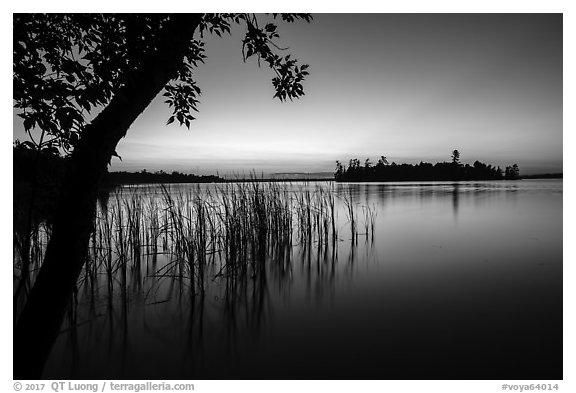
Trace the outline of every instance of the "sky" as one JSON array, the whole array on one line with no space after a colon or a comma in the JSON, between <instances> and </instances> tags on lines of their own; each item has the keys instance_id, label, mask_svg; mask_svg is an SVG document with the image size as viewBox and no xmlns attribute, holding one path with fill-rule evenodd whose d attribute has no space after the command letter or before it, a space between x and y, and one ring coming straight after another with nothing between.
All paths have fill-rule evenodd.
<instances>
[{"instance_id":1,"label":"sky","mask_svg":"<svg viewBox=\"0 0 576 393\"><path fill-rule=\"evenodd\" d=\"M383 154L390 161L410 163L448 161L452 150L459 149L463 164L478 160L503 167L517 162L523 174L563 171L562 140L562 14L314 14L313 23L279 24L280 46L289 46L287 52L309 66L310 75L304 83L305 96L293 102L273 99L272 71L251 59L244 63L241 54L243 27L235 27L229 37L206 37L206 62L196 70L196 80L202 91L197 118L188 130L175 124L165 125L171 111L158 96L133 125L116 150L122 159L113 158L110 170L175 170L187 173L233 175L254 172L268 174L291 172L333 172L336 159L345 162L353 158L377 160ZM14 138L24 139L20 120L14 116Z\"/></svg>"}]
</instances>

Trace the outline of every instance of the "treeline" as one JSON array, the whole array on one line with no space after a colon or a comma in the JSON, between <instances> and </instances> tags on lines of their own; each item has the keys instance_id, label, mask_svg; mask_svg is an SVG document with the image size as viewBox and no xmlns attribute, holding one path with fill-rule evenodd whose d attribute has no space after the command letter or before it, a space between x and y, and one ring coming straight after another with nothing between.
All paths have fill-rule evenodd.
<instances>
[{"instance_id":1,"label":"treeline","mask_svg":"<svg viewBox=\"0 0 576 393\"><path fill-rule=\"evenodd\" d=\"M66 166L68 158L63 157L54 149L36 150L30 142L21 143L16 141L13 148L13 179L19 186L30 185L44 189L57 190L62 183L65 176ZM124 184L163 183L191 183L224 182L221 177L213 175L201 176L174 171L170 173L164 171L150 172L143 170L139 172L106 172L103 181L103 186L112 186Z\"/></svg>"},{"instance_id":2,"label":"treeline","mask_svg":"<svg viewBox=\"0 0 576 393\"><path fill-rule=\"evenodd\" d=\"M106 175L105 182L112 185L123 184L136 184L159 183L200 183L221 182L225 181L221 177L213 175L206 175L200 176L192 174L186 174L175 171L168 173L163 171L149 172L145 170L138 172L127 172L123 171L117 172L110 172Z\"/></svg>"},{"instance_id":3,"label":"treeline","mask_svg":"<svg viewBox=\"0 0 576 393\"><path fill-rule=\"evenodd\" d=\"M336 170L334 175L335 181L349 182L392 181L438 181L483 180L515 180L520 178L520 172L517 163L506 167L504 171L500 168L477 161L472 165L460 163L460 153L454 149L451 162L441 162L436 164L421 162L415 165L411 164L404 164L389 163L386 157L382 156L375 165L367 158L363 164L357 159L350 160L347 166L336 160Z\"/></svg>"}]
</instances>

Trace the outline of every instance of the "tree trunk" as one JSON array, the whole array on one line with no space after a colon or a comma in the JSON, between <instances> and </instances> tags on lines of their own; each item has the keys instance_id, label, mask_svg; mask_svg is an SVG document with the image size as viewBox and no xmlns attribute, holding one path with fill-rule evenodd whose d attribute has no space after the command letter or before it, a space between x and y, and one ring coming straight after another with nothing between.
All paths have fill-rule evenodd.
<instances>
[{"instance_id":1,"label":"tree trunk","mask_svg":"<svg viewBox=\"0 0 576 393\"><path fill-rule=\"evenodd\" d=\"M87 253L89 237L92 230L99 182L116 149L117 144L135 120L173 77L183 61L185 52L200 22L201 15L178 14L172 16L162 31L157 51L148 58L141 68L128 77L129 82L117 92L108 105L85 129L72 154L68 176L63 186L51 237L41 269L14 331L14 379L39 379L53 344L56 339Z\"/></svg>"}]
</instances>

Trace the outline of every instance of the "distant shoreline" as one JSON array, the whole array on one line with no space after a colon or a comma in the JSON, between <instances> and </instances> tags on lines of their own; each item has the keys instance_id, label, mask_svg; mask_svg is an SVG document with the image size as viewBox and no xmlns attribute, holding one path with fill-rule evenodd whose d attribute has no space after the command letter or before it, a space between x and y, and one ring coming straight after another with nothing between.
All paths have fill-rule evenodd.
<instances>
[{"instance_id":1,"label":"distant shoreline","mask_svg":"<svg viewBox=\"0 0 576 393\"><path fill-rule=\"evenodd\" d=\"M453 180L449 179L437 180L418 180L412 179L384 181L338 181L333 178L253 178L232 179L218 178L220 179L209 181L172 181L156 182L152 181L148 182L143 181L139 182L119 182L114 185L135 185L158 184L199 184L210 183L214 184L237 183L259 183L274 182L278 183L303 182L327 182L350 183L369 183L374 182L387 183L404 182L402 183L413 182L433 181L436 182L461 182L488 181L502 181L507 179L495 180ZM563 173L549 173L547 174L537 174L520 176L519 180L557 179L563 179Z\"/></svg>"}]
</instances>

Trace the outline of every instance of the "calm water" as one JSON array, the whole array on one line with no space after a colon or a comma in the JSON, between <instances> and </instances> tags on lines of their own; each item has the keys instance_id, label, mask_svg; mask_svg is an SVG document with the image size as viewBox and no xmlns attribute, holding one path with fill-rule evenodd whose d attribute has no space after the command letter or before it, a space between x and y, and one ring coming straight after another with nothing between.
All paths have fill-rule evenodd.
<instances>
[{"instance_id":1,"label":"calm water","mask_svg":"<svg viewBox=\"0 0 576 393\"><path fill-rule=\"evenodd\" d=\"M226 298L224 284L217 277L218 265L208 271L205 297L193 296L182 281L155 273L170 261L170 255L158 255L154 267L146 266L130 286L121 307L101 287L90 295L80 289L76 329L63 329L45 372L45 378L118 379L562 379L562 180L528 180L509 182L335 184L339 232L337 246L321 252L295 243L285 261L268 261L265 276L239 289L237 298ZM358 237L352 242L343 196L352 194L358 220ZM374 212L374 237L363 229L366 206ZM288 185L296 193L319 186L313 183ZM156 198L154 188L143 188L140 192ZM193 186L179 185L174 190Z\"/></svg>"}]
</instances>

